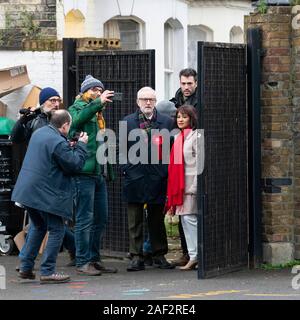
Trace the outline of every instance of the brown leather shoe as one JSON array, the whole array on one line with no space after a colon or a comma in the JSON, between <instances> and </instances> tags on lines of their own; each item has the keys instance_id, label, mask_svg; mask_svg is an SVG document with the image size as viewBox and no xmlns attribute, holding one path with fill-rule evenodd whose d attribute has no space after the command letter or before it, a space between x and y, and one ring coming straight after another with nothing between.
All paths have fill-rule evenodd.
<instances>
[{"instance_id":1,"label":"brown leather shoe","mask_svg":"<svg viewBox=\"0 0 300 320\"><path fill-rule=\"evenodd\" d=\"M117 268L109 267L104 266L102 262L92 262L91 264L93 265L95 269L101 271L103 273L117 273L118 271L118 269Z\"/></svg>"},{"instance_id":2,"label":"brown leather shoe","mask_svg":"<svg viewBox=\"0 0 300 320\"><path fill-rule=\"evenodd\" d=\"M181 257L176 260L175 260L171 263L176 266L185 266L189 261L189 256L185 254L184 253Z\"/></svg>"},{"instance_id":3,"label":"brown leather shoe","mask_svg":"<svg viewBox=\"0 0 300 320\"><path fill-rule=\"evenodd\" d=\"M80 267L78 267L76 268L77 274L89 276L100 276L102 274L100 270L95 269L95 268L92 263L88 263Z\"/></svg>"}]
</instances>

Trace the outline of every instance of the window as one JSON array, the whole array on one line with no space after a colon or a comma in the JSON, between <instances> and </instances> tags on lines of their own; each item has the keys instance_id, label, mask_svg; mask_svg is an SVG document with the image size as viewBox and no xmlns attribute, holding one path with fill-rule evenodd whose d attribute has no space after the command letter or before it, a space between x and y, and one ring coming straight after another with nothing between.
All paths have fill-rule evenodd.
<instances>
[{"instance_id":1,"label":"window","mask_svg":"<svg viewBox=\"0 0 300 320\"><path fill-rule=\"evenodd\" d=\"M171 92L171 83L173 72L174 72L173 67L173 41L174 33L172 28L169 23L165 23L164 30L164 58L165 78L165 99L170 99L170 98L174 93Z\"/></svg>"},{"instance_id":2,"label":"window","mask_svg":"<svg viewBox=\"0 0 300 320\"><path fill-rule=\"evenodd\" d=\"M72 10L66 15L65 20L65 28L64 37L69 38L77 38L84 37L85 33L85 19L81 11L77 10Z\"/></svg>"},{"instance_id":3,"label":"window","mask_svg":"<svg viewBox=\"0 0 300 320\"><path fill-rule=\"evenodd\" d=\"M200 41L205 41L212 42L213 40L213 31L209 28L205 26L199 25L190 25L192 26L188 26L188 66L197 70L197 42Z\"/></svg>"},{"instance_id":4,"label":"window","mask_svg":"<svg viewBox=\"0 0 300 320\"><path fill-rule=\"evenodd\" d=\"M235 26L231 28L230 33L230 42L233 43L244 43L244 37L242 29L238 26Z\"/></svg>"},{"instance_id":5,"label":"window","mask_svg":"<svg viewBox=\"0 0 300 320\"><path fill-rule=\"evenodd\" d=\"M140 27L139 23L131 19L111 19L104 24L104 38L113 38L121 40L121 48L124 50L135 50L140 48Z\"/></svg>"},{"instance_id":6,"label":"window","mask_svg":"<svg viewBox=\"0 0 300 320\"><path fill-rule=\"evenodd\" d=\"M164 65L165 79L164 83L165 87L165 99L169 99L174 96L174 94L179 85L178 75L184 64L184 47L183 49L184 41L184 34L182 24L176 19L169 18L164 25Z\"/></svg>"}]
</instances>

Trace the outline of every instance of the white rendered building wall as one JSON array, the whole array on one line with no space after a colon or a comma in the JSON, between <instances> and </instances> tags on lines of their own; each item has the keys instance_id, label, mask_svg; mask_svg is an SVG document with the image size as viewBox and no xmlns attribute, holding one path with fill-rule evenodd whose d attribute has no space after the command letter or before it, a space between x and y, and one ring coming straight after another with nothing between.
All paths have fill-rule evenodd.
<instances>
[{"instance_id":1,"label":"white rendered building wall","mask_svg":"<svg viewBox=\"0 0 300 320\"><path fill-rule=\"evenodd\" d=\"M178 76L179 71L187 65L187 28L188 8L186 3L180 0L140 0L136 1L132 0L106 0L82 1L64 0L63 7L57 7L58 21L63 21L63 15L66 15L70 10L83 8L82 12L85 16L85 24L86 36L95 37L103 37L103 27L104 23L113 18L117 17L130 18L135 19L139 22L144 22L144 30L142 29L140 49L155 49L156 55L155 54L156 77L155 77L157 96L158 100L164 99L165 86L164 79L164 23L170 18L178 20L183 27L183 43L177 44L177 55L182 56L182 59L179 59L180 63L174 62L174 74L173 91L175 92L179 85ZM58 37L60 40L63 36L63 28L58 25ZM73 3L77 4L74 7Z\"/></svg>"},{"instance_id":2,"label":"white rendered building wall","mask_svg":"<svg viewBox=\"0 0 300 320\"><path fill-rule=\"evenodd\" d=\"M33 85L43 88L44 87L52 87L58 91L62 95L63 88L62 77L62 51L48 52L16 51L0 51L0 69L20 65L26 65L28 74L31 84L19 89L12 93L1 98L0 99L2 101L8 105L7 116L12 119L16 119L18 112L26 97Z\"/></svg>"},{"instance_id":3,"label":"white rendered building wall","mask_svg":"<svg viewBox=\"0 0 300 320\"><path fill-rule=\"evenodd\" d=\"M243 1L228 1L224 2L224 5L220 5L221 2L219 0L219 5L215 4L214 5L214 1L200 1L189 7L188 16L188 25L204 25L213 30L213 42L230 42L230 31L233 26L239 26L243 31L244 27L244 16L247 15L254 10L250 3Z\"/></svg>"}]
</instances>

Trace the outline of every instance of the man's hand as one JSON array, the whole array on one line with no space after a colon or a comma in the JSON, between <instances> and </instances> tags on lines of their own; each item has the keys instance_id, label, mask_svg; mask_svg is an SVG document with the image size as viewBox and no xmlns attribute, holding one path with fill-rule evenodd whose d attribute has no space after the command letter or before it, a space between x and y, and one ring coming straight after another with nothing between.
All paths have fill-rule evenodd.
<instances>
[{"instance_id":1,"label":"man's hand","mask_svg":"<svg viewBox=\"0 0 300 320\"><path fill-rule=\"evenodd\" d=\"M88 136L86 132L81 132L80 136L79 137L78 141L80 141L86 144L88 143Z\"/></svg>"},{"instance_id":2,"label":"man's hand","mask_svg":"<svg viewBox=\"0 0 300 320\"><path fill-rule=\"evenodd\" d=\"M101 95L100 98L102 104L106 104L106 102L111 102L113 101L109 98L113 97L114 93L114 91L105 90Z\"/></svg>"}]
</instances>

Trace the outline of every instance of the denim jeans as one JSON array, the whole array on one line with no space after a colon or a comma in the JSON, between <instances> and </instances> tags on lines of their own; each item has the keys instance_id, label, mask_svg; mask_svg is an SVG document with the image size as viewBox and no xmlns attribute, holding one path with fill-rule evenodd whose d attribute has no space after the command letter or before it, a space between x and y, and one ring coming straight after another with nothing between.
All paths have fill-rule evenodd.
<instances>
[{"instance_id":1,"label":"denim jeans","mask_svg":"<svg viewBox=\"0 0 300 320\"><path fill-rule=\"evenodd\" d=\"M56 261L64 236L64 225L63 218L59 216L41 211L31 208L26 208L30 219L30 227L26 239L26 241L19 255L21 261L20 266L20 271L31 271L34 267L34 263L39 251L42 242L45 236L48 230L49 234L47 243L43 253L40 269L40 275L45 276L55 273Z\"/></svg>"},{"instance_id":2,"label":"denim jeans","mask_svg":"<svg viewBox=\"0 0 300 320\"><path fill-rule=\"evenodd\" d=\"M95 262L100 261L100 243L107 221L108 215L107 192L105 179L101 176L87 176L81 175L76 177L77 195L76 200L75 221L75 225L74 229L75 233L76 261L76 266L80 267L90 262Z\"/></svg>"},{"instance_id":3,"label":"denim jeans","mask_svg":"<svg viewBox=\"0 0 300 320\"><path fill-rule=\"evenodd\" d=\"M63 243L63 247L65 247L71 255L75 257L75 242L74 233L70 228L68 225L64 224L64 234Z\"/></svg>"}]
</instances>

